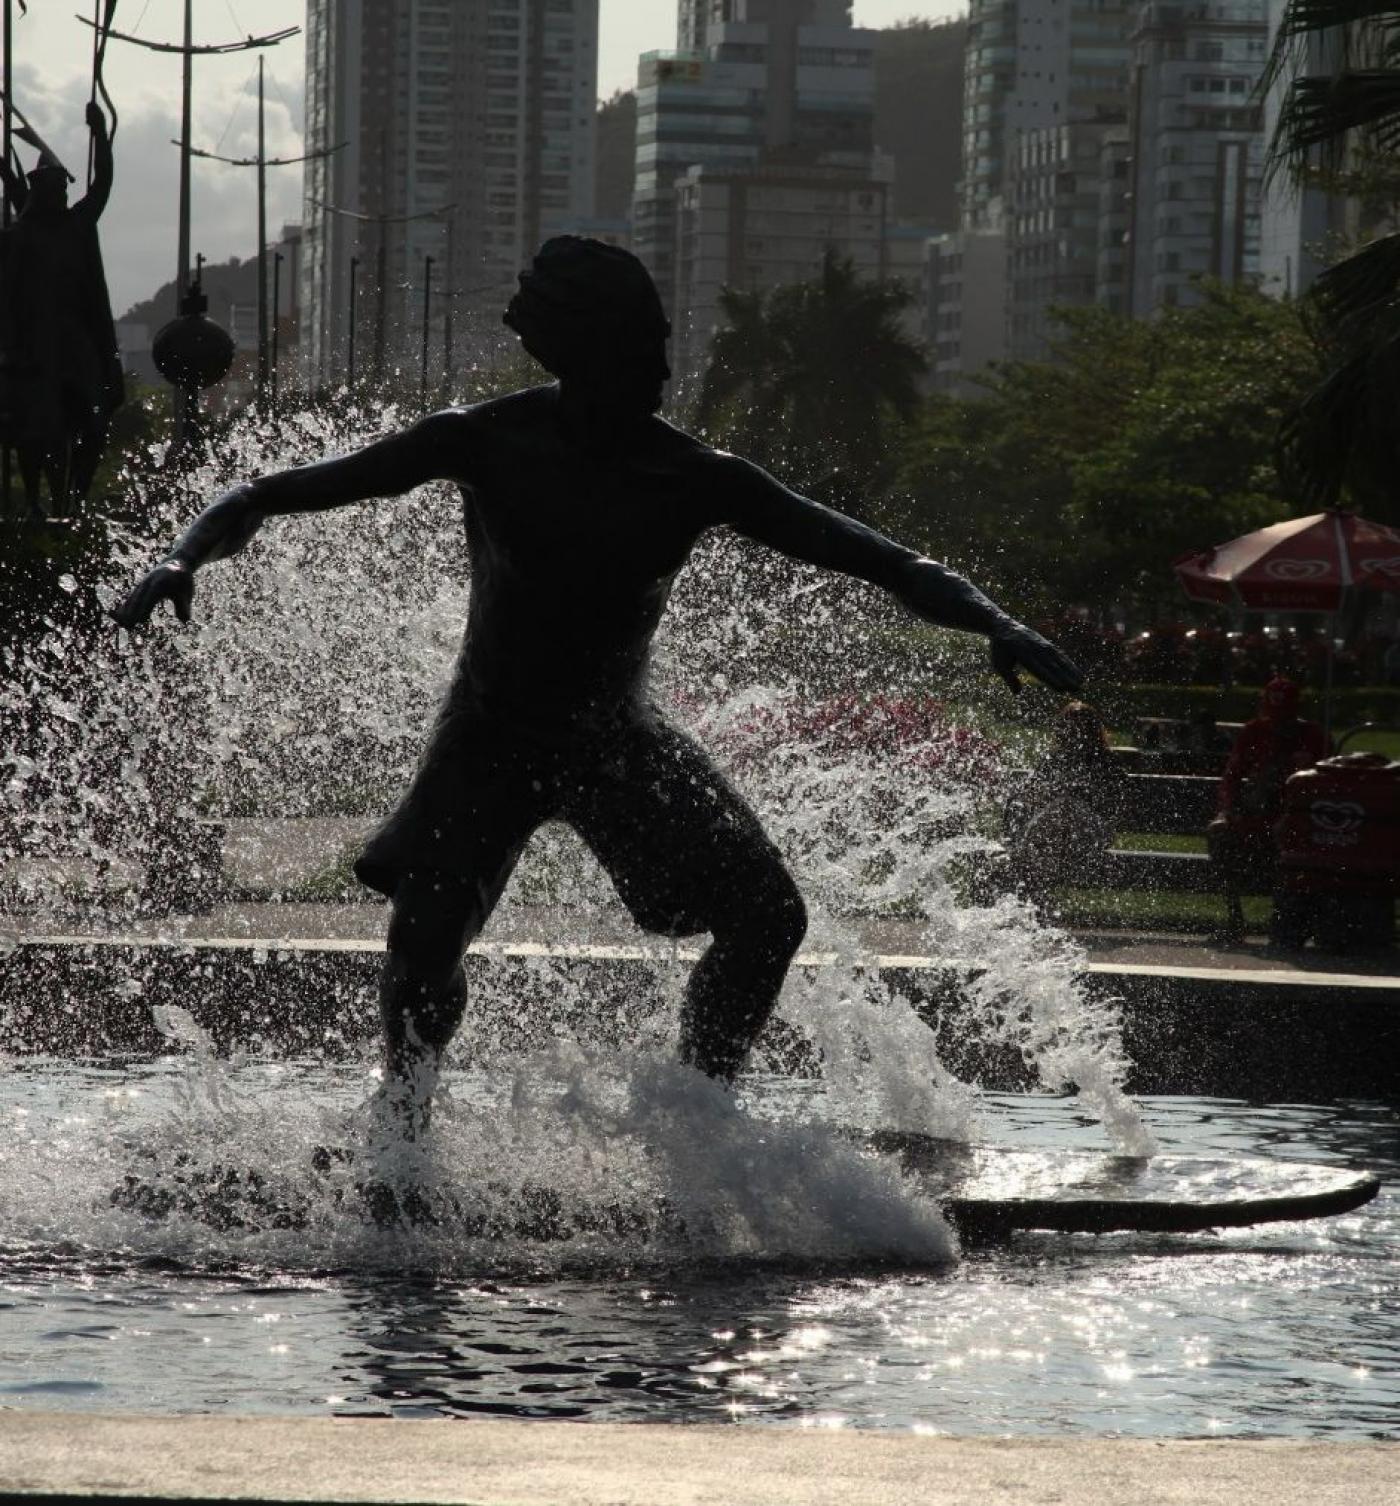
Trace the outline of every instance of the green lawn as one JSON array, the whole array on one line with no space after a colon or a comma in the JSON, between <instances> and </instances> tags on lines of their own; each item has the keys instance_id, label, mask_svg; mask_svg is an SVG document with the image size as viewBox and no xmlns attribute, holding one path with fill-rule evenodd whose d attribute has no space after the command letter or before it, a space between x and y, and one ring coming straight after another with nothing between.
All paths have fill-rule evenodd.
<instances>
[{"instance_id":1,"label":"green lawn","mask_svg":"<svg viewBox=\"0 0 1400 1506\"><path fill-rule=\"evenodd\" d=\"M1153 851L1183 853L1203 853L1208 849L1205 836L1144 833L1121 833L1114 838L1113 846L1120 849L1136 851Z\"/></svg>"},{"instance_id":2,"label":"green lawn","mask_svg":"<svg viewBox=\"0 0 1400 1506\"><path fill-rule=\"evenodd\" d=\"M1066 928L1105 928L1202 934L1220 929L1225 921L1225 901L1221 895L1154 891L1068 889L1057 892L1049 917ZM1243 901L1246 928L1254 933L1267 930L1272 911L1271 899L1261 896L1246 896Z\"/></svg>"}]
</instances>

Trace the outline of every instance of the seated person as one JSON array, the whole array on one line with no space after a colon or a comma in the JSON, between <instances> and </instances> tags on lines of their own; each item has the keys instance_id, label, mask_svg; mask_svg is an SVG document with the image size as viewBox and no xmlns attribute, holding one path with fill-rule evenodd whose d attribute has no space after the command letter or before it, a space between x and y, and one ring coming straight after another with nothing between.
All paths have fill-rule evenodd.
<instances>
[{"instance_id":1,"label":"seated person","mask_svg":"<svg viewBox=\"0 0 1400 1506\"><path fill-rule=\"evenodd\" d=\"M1227 918L1222 940L1238 943L1245 936L1241 894L1247 882L1260 887L1275 866L1274 827L1282 812L1284 784L1292 774L1325 758L1331 747L1319 723L1299 717L1300 687L1282 676L1274 676L1263 689L1256 717L1244 725L1236 740L1220 782L1217 813L1207 832L1211 860L1217 866L1227 901Z\"/></svg>"}]
</instances>

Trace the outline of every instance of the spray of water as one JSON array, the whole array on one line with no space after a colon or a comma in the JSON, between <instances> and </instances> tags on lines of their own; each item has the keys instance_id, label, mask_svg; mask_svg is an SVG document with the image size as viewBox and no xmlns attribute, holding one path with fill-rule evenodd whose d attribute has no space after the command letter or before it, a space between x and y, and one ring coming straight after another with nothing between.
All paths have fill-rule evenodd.
<instances>
[{"instance_id":1,"label":"spray of water","mask_svg":"<svg viewBox=\"0 0 1400 1506\"><path fill-rule=\"evenodd\" d=\"M962 983L956 1030L1018 1055L1046 1089L1074 1089L1121 1149L1145 1154L1152 1141L1123 1088L1127 1070L1114 1004L1087 996L1074 976L1084 960L1070 938L1043 926L1015 895L974 906L961 902L962 864L993 841L979 834L986 792L997 776L995 748L891 686L881 638L887 607L876 595L718 537L705 541L680 584L657 652L656 696L726 762L793 865L814 917L807 947L835 960L790 982L779 1013L820 1063L828 1119L970 1139L987 1133L976 1088L945 1067L946 1043L873 965L862 931L882 915L916 926L917 950L958 970ZM270 523L242 557L200 573L193 629L163 623L143 633L58 626L11 664L0 688L0 715L11 732L3 777L17 821L9 878L26 904L63 922L119 924L144 902L134 882L200 813L284 816L384 809L404 783L451 664L471 584L452 489L433 485L402 499ZM499 1089L489 1104L458 1102L411 1155L451 1161L452 1177L418 1165L419 1184L447 1188L454 1238L510 1228L508 1200L535 1186L579 1209L633 1206L635 1215L576 1237L683 1241L706 1255L766 1255L952 1248L936 1219L895 1177L816 1125L771 1121L670 1063L673 1011L626 1057L554 1039L543 1020L534 1058L473 1045L475 1063ZM177 493L131 478L131 519L116 530L108 576L74 584L108 605L200 506L233 481L363 443L402 422L393 409L350 409L241 423ZM204 1045L183 1037L198 1066L160 1142L167 1149L234 1144L293 1196L314 1146L346 1143L347 1126L262 1105L254 1092L226 1100L238 1071L210 1068ZM549 897L562 929L618 907L604 880L567 833L546 828L534 842L503 904ZM323 1166L305 1221L325 1223L330 1258L347 1208L368 1178L363 1146L351 1160ZM267 1158L266 1145L291 1147L282 1173ZM75 893L75 862L97 885ZM669 969L672 1000L685 970Z\"/></svg>"}]
</instances>

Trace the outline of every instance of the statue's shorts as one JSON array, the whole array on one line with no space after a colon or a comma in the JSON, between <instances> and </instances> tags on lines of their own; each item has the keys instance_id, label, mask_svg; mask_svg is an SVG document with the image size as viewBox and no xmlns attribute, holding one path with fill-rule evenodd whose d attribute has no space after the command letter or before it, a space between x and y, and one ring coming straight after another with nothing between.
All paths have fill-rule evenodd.
<instances>
[{"instance_id":1,"label":"statue's shorts","mask_svg":"<svg viewBox=\"0 0 1400 1506\"><path fill-rule=\"evenodd\" d=\"M572 825L596 857L639 926L662 935L684 936L747 920L771 904L793 904L796 890L780 855L743 799L695 742L650 712L639 710L605 731L563 747L545 747L486 717L448 709L440 716L407 796L368 842L354 869L361 882L391 898L404 874L439 874L467 880L475 895L478 925L490 914L532 832L554 819Z\"/></svg>"}]
</instances>

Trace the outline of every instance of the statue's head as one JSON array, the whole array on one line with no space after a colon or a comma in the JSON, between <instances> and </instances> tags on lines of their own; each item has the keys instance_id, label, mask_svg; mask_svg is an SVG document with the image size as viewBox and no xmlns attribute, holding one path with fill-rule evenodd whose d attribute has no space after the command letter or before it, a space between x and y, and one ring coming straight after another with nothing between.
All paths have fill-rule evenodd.
<instances>
[{"instance_id":1,"label":"statue's head","mask_svg":"<svg viewBox=\"0 0 1400 1506\"><path fill-rule=\"evenodd\" d=\"M603 400L624 410L654 412L661 406L663 384L671 376L665 353L670 328L653 280L641 261L628 251L597 240L569 235L547 240L519 279L520 286L505 312L503 321L519 335L526 350L560 381L584 383Z\"/></svg>"},{"instance_id":2,"label":"statue's head","mask_svg":"<svg viewBox=\"0 0 1400 1506\"><path fill-rule=\"evenodd\" d=\"M67 207L68 187L68 174L61 164L48 157L43 157L27 177L29 196L28 204L36 209L61 209Z\"/></svg>"}]
</instances>

